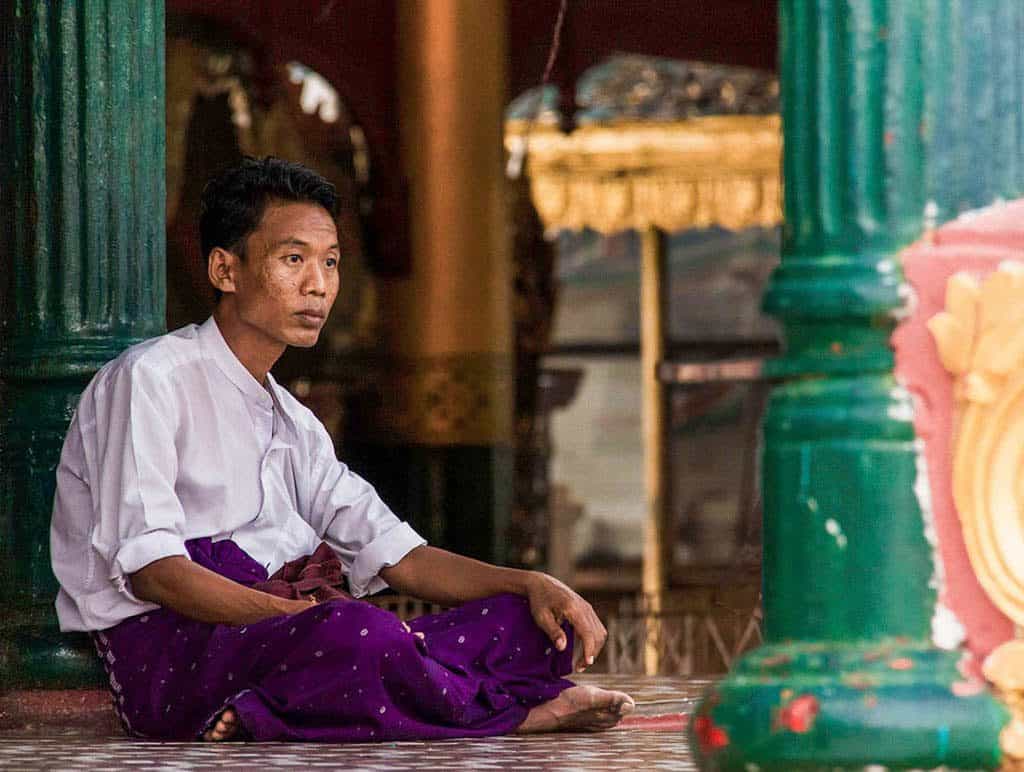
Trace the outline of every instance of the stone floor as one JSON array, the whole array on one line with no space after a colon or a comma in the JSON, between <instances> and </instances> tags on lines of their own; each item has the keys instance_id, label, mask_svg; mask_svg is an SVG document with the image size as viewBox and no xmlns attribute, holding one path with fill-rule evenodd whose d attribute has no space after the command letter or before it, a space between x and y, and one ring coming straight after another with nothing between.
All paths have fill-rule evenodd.
<instances>
[{"instance_id":1,"label":"stone floor","mask_svg":"<svg viewBox=\"0 0 1024 772\"><path fill-rule=\"evenodd\" d=\"M345 745L160 743L129 740L121 736L99 736L80 727L34 724L0 730L0 769L35 770L101 770L168 769L336 768L350 770L531 770L694 770L683 730L700 694L710 682L701 679L587 676L576 679L630 692L637 701L638 711L620 728L605 733L506 737L471 740Z\"/></svg>"}]
</instances>

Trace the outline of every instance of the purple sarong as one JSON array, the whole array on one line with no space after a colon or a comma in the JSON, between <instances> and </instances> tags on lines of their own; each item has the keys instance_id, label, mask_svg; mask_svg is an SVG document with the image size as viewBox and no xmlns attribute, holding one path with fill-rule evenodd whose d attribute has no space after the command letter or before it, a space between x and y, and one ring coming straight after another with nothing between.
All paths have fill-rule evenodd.
<instances>
[{"instance_id":1,"label":"purple sarong","mask_svg":"<svg viewBox=\"0 0 1024 772\"><path fill-rule=\"evenodd\" d=\"M515 730L533 706L549 700L573 684L561 677L571 672L572 632L566 650L559 653L533 620L525 597L508 594L471 602L445 612L409 620L410 633L395 615L363 601L334 598L298 614L275 617L244 626L214 625L192 620L166 608L135 616L93 636L109 677L115 708L127 732L140 738L198 739L227 705L235 708L245 734L255 740L340 742L434 739L505 734ZM232 542L203 539L186 542L193 561L239 583L252 587L268 582L266 570Z\"/></svg>"}]
</instances>

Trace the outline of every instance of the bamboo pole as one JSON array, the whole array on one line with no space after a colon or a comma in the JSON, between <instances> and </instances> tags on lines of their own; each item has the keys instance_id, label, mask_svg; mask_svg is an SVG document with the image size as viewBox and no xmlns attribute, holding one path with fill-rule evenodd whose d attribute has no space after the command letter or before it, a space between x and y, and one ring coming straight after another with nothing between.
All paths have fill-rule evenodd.
<instances>
[{"instance_id":1,"label":"bamboo pole","mask_svg":"<svg viewBox=\"0 0 1024 772\"><path fill-rule=\"evenodd\" d=\"M645 674L657 675L661 664L662 619L667 573L666 507L667 499L667 424L665 388L658 376L658 367L665 358L667 318L664 233L652 226L642 230L641 303L642 430L644 446L645 490L647 509L644 533L642 586L646 611Z\"/></svg>"}]
</instances>

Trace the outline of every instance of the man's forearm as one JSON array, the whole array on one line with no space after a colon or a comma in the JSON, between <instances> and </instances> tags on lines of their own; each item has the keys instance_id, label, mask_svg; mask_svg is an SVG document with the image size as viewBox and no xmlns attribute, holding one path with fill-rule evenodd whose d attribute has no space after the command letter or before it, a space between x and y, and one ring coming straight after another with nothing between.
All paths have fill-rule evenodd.
<instances>
[{"instance_id":1,"label":"man's forearm","mask_svg":"<svg viewBox=\"0 0 1024 772\"><path fill-rule=\"evenodd\" d=\"M131 575L132 592L136 597L173 610L189 618L208 623L239 624L253 623L270 617L297 612L309 607L307 602L281 598L246 587L217 574L182 556L174 556L155 561Z\"/></svg>"},{"instance_id":2,"label":"man's forearm","mask_svg":"<svg viewBox=\"0 0 1024 772\"><path fill-rule=\"evenodd\" d=\"M395 566L382 569L379 575L395 590L429 601L449 605L508 592L526 595L533 572L495 566L429 546L421 546L411 551Z\"/></svg>"}]
</instances>

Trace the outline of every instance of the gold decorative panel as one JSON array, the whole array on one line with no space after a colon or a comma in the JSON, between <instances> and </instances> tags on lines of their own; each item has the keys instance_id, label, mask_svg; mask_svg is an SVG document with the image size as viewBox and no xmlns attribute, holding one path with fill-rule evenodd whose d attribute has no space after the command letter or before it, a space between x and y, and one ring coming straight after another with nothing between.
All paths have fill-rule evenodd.
<instances>
[{"instance_id":1,"label":"gold decorative panel","mask_svg":"<svg viewBox=\"0 0 1024 772\"><path fill-rule=\"evenodd\" d=\"M377 395L368 419L375 440L386 442L438 445L495 445L511 443L512 434L511 391L514 387L510 357L501 354L480 353L398 358L385 363L375 377Z\"/></svg>"}]
</instances>

